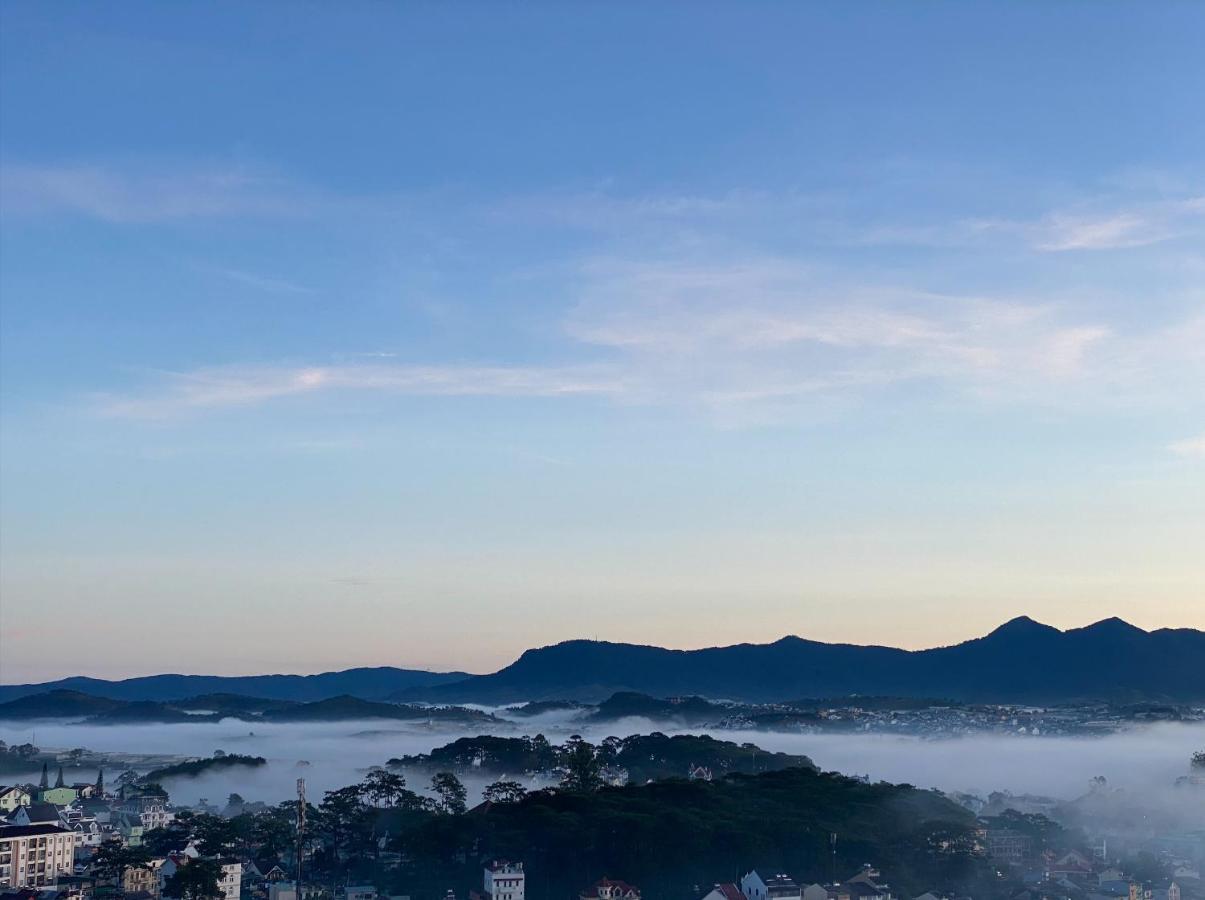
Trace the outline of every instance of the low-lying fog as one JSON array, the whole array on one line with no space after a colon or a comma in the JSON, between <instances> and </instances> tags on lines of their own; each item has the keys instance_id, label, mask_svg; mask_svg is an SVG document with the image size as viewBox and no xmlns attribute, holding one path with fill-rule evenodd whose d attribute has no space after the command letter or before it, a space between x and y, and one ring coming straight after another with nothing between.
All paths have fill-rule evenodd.
<instances>
[{"instance_id":1,"label":"low-lying fog","mask_svg":"<svg viewBox=\"0 0 1205 900\"><path fill-rule=\"evenodd\" d=\"M971 737L937 740L874 734L811 735L774 732L711 732L719 739L753 743L768 750L808 755L823 769L951 791L966 791L984 797L991 791L1044 794L1070 800L1086 792L1090 777L1105 776L1110 785L1140 794L1168 790L1178 776L1186 774L1191 752L1205 748L1205 725L1160 724L1099 738L1015 737ZM295 797L295 779L305 776L311 798L318 801L322 792L360 780L366 769L394 757L423 752L481 729L453 730L388 721L289 724L253 723L230 719L215 723L99 727L58 722L0 723L0 738L11 744L32 741L42 748L68 749L78 746L101 752L209 756L216 750L267 757L268 767L172 780L165 784L175 801L190 804L204 798L219 805L234 791L248 800L281 801ZM698 733L638 718L588 727L557 716L514 722L496 732L516 735L542 733L555 742L577 732L592 740L658 730L668 733ZM40 772L0 776L3 782L36 780ZM68 781L95 777L88 769L68 773ZM488 779L465 779L470 790L479 792Z\"/></svg>"}]
</instances>

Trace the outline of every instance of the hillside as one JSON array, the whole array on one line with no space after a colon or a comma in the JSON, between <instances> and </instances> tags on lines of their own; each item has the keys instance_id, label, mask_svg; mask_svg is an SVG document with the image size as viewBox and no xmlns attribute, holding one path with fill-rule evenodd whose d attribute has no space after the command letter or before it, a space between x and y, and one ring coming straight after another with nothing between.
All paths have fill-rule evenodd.
<instances>
[{"instance_id":1,"label":"hillside","mask_svg":"<svg viewBox=\"0 0 1205 900\"><path fill-rule=\"evenodd\" d=\"M525 652L515 663L491 675L475 676L459 682L405 691L401 696L443 702L509 703L524 700L581 700L598 702L618 692L635 692L662 697L693 695L749 701L778 701L801 697L839 697L857 694L947 698L967 702L1064 702L1080 700L1197 702L1205 700L1205 632L1191 629L1144 631L1115 618L1085 627L1062 631L1021 616L983 637L948 647L917 651L883 647L822 643L791 636L767 645L746 644L686 651L647 646L576 640Z\"/></svg>"},{"instance_id":2,"label":"hillside","mask_svg":"<svg viewBox=\"0 0 1205 900\"><path fill-rule=\"evenodd\" d=\"M80 718L102 714L122 706L121 702L76 691L59 689L40 694L21 697L0 704L0 720L27 720L43 718Z\"/></svg>"},{"instance_id":3,"label":"hillside","mask_svg":"<svg viewBox=\"0 0 1205 900\"><path fill-rule=\"evenodd\" d=\"M752 865L775 872L788 872L805 883L829 880L833 861L841 872L855 873L864 861L872 860L889 875L900 896L915 896L926 889L969 890L987 875L986 861L971 856L973 815L937 794L905 786L866 783L805 768L792 768L758 775L736 775L710 782L677 779L601 790L591 794L536 792L520 803L482 806L453 825L445 819L429 819L406 829L400 842L412 850L412 861L398 872L398 885L407 884L414 893L435 896L451 884L459 892L475 886L480 878L478 859L523 859L530 871L542 873L541 896L570 898L582 884L605 875L621 875L652 897L690 897L688 886L729 880ZM836 859L831 861L829 835L840 834Z\"/></svg>"}]
</instances>

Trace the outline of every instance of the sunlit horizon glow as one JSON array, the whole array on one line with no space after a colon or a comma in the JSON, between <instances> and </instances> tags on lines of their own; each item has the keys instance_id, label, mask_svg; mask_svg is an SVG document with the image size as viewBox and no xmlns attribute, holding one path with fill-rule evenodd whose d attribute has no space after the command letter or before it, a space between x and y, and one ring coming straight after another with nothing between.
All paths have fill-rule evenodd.
<instances>
[{"instance_id":1,"label":"sunlit horizon glow","mask_svg":"<svg viewBox=\"0 0 1205 900\"><path fill-rule=\"evenodd\" d=\"M1197 5L1087 6L812 4L750 12L742 7L376 6L296 9L129 3L118 9L7 4L0 46L0 682L87 675L307 673L367 665L492 672L528 648L581 637L685 648L800 637L921 649L978 637L1021 613L1064 629L1116 615L1144 628L1205 626L1205 118L1199 115L1205 10Z\"/></svg>"}]
</instances>

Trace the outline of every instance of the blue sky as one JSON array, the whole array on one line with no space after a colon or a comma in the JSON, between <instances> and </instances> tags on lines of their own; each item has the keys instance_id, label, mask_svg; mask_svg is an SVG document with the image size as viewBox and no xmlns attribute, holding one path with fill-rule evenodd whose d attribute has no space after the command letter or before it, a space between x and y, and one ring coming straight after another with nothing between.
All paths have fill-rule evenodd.
<instances>
[{"instance_id":1,"label":"blue sky","mask_svg":"<svg viewBox=\"0 0 1205 900\"><path fill-rule=\"evenodd\" d=\"M1022 612L1063 627L1119 614L1144 627L1205 626L1205 63L1205 9L1191 3L541 4L8 4L0 12L0 678L7 682L81 672L113 676L159 671L314 671L367 663L490 671L530 646L581 636L689 647L797 635L918 647L963 640Z\"/></svg>"}]
</instances>

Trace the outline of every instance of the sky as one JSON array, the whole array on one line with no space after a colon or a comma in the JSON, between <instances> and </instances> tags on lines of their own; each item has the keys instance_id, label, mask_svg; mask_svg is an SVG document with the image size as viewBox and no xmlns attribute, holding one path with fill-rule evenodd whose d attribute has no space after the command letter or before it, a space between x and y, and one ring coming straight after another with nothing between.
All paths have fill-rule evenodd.
<instances>
[{"instance_id":1,"label":"sky","mask_svg":"<svg viewBox=\"0 0 1205 900\"><path fill-rule=\"evenodd\" d=\"M1205 7L1195 3L777 3L45 4L17 1L0 6L0 682L86 674L310 672L370 664L491 672L530 647L581 637L693 647L799 636L923 648L972 638L1021 613L1063 628L1118 615L1142 627L1205 627L1205 65Z\"/></svg>"}]
</instances>

